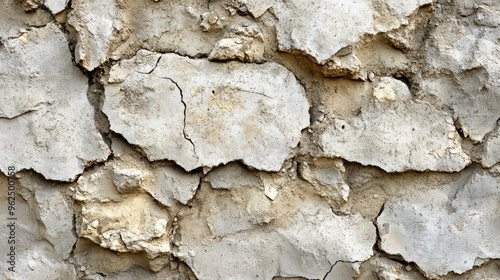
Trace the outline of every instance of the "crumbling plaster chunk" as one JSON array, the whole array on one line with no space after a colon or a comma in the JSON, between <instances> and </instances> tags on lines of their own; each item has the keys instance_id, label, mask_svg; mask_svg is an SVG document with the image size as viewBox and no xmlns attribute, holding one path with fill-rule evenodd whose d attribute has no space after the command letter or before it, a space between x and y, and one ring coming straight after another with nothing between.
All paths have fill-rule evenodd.
<instances>
[{"instance_id":1,"label":"crumbling plaster chunk","mask_svg":"<svg viewBox=\"0 0 500 280\"><path fill-rule=\"evenodd\" d=\"M433 95L439 98L441 102L451 107L454 111L454 115L465 137L469 138L475 142L483 142L485 136L493 130L497 125L497 121L500 116L499 107L500 109L500 93L497 89L500 84L493 79L484 68L477 68L453 75L452 77L446 76L440 76L427 79L422 83L422 95Z\"/></svg>"},{"instance_id":2,"label":"crumbling plaster chunk","mask_svg":"<svg viewBox=\"0 0 500 280\"><path fill-rule=\"evenodd\" d=\"M309 252L310 248L296 247L288 242L287 238L272 230L265 230L252 232L242 232L216 240L207 240L202 243L194 241L187 246L183 245L181 250L176 256L185 261L192 269L195 275L201 280L218 279L222 275L228 279L272 279L276 276L293 277L305 277L309 279L323 279L330 268L329 258L323 255L316 256ZM321 240L311 240L316 249L322 246ZM339 243L334 248L327 248L331 252L342 247ZM372 244L365 249L371 252ZM355 271L351 270L351 275L356 275ZM339 278L326 278L330 280ZM338 255L332 258L337 259Z\"/></svg>"},{"instance_id":3,"label":"crumbling plaster chunk","mask_svg":"<svg viewBox=\"0 0 500 280\"><path fill-rule=\"evenodd\" d=\"M0 158L0 170L6 173L7 165L15 165L18 170L32 169L40 173L47 179L65 181L70 181L83 172L84 167L91 163L105 160L110 152L96 128L94 122L94 111L87 98L87 78L72 64L67 41L64 35L54 23L46 26L28 31L23 41L18 38L8 40L0 51L0 86L4 100L0 105L0 143L0 148L3 152Z\"/></svg>"},{"instance_id":4,"label":"crumbling plaster chunk","mask_svg":"<svg viewBox=\"0 0 500 280\"><path fill-rule=\"evenodd\" d=\"M375 102L371 103L368 107L364 108L359 116L349 120L334 118L320 137L319 142L326 156L339 157L366 165L378 166L388 172L398 172L410 170L424 171L428 170L437 171L459 171L466 167L470 162L469 156L465 154L461 147L460 138L454 127L452 118L445 113L436 109L426 102L417 101L381 103Z\"/></svg>"},{"instance_id":5,"label":"crumbling plaster chunk","mask_svg":"<svg viewBox=\"0 0 500 280\"><path fill-rule=\"evenodd\" d=\"M232 60L234 59L245 62L262 62L264 59L264 37L257 24L245 24L240 26L234 26L228 29L227 33L224 38L217 42L217 43L208 57L209 60Z\"/></svg>"},{"instance_id":6,"label":"crumbling plaster chunk","mask_svg":"<svg viewBox=\"0 0 500 280\"><path fill-rule=\"evenodd\" d=\"M140 71L145 67L139 62L132 66L128 63L118 64L112 68L109 84L105 86L105 98L103 110L110 120L111 129L123 135L129 142L142 148L150 160L170 159L174 161L188 171L201 167L211 167L240 159L246 164L258 169L277 171L298 143L302 130L309 125L309 105L304 91L292 73L282 66L274 63L256 64L244 64L237 62L232 62L221 64L202 59L192 59L173 54L164 54L158 57L157 66L148 72ZM148 57L153 54L142 50L133 61L141 61L143 57Z\"/></svg>"},{"instance_id":7,"label":"crumbling plaster chunk","mask_svg":"<svg viewBox=\"0 0 500 280\"><path fill-rule=\"evenodd\" d=\"M407 85L401 81L391 77L381 77L379 81L377 81L374 87L373 91L373 95L380 101L402 101L411 99L412 95Z\"/></svg>"},{"instance_id":8,"label":"crumbling plaster chunk","mask_svg":"<svg viewBox=\"0 0 500 280\"><path fill-rule=\"evenodd\" d=\"M334 263L338 261L346 261L351 262L368 260L373 254L372 248L375 241L375 229L372 223L358 214L354 214L343 216L336 216L326 204L320 205L312 205L305 203L284 223L277 229L285 238L289 242L306 256L309 255L314 258L318 258L319 263L324 262L324 260L320 261L321 257L325 257L328 263ZM308 275L307 278L317 278L317 276ZM303 237L308 235L308 239Z\"/></svg>"},{"instance_id":9,"label":"crumbling plaster chunk","mask_svg":"<svg viewBox=\"0 0 500 280\"><path fill-rule=\"evenodd\" d=\"M113 181L112 172L112 167L108 162L104 167L91 170L79 177L75 185L75 191L73 196L75 200L86 203L89 202L98 202L102 203L112 201L122 201L123 199Z\"/></svg>"},{"instance_id":10,"label":"crumbling plaster chunk","mask_svg":"<svg viewBox=\"0 0 500 280\"><path fill-rule=\"evenodd\" d=\"M200 183L200 176L196 173L188 173L181 169L169 166L157 166L153 168L154 177L154 184L145 184L142 188L154 197L158 201L165 206L173 206L177 201L185 205L193 198Z\"/></svg>"},{"instance_id":11,"label":"crumbling plaster chunk","mask_svg":"<svg viewBox=\"0 0 500 280\"><path fill-rule=\"evenodd\" d=\"M166 209L161 208L153 199L146 194L132 195L120 202L96 203L87 203L83 205L77 230L79 236L88 238L102 247L110 249L119 252L136 252L145 251L150 259L169 253L171 249L170 241L171 237L169 233L170 219Z\"/></svg>"},{"instance_id":12,"label":"crumbling plaster chunk","mask_svg":"<svg viewBox=\"0 0 500 280\"><path fill-rule=\"evenodd\" d=\"M68 24L76 31L77 43L75 47L75 60L86 69L91 71L107 60L109 50L113 37L113 31L121 29L121 24L119 16L118 4L115 0L102 2L93 0L89 1L84 1L78 0L72 2L73 9L68 18Z\"/></svg>"},{"instance_id":13,"label":"crumbling plaster chunk","mask_svg":"<svg viewBox=\"0 0 500 280\"><path fill-rule=\"evenodd\" d=\"M480 5L478 8L477 17L475 21L476 24L489 27L493 27L494 28L500 26L500 7L497 3L497 7L490 7L487 5Z\"/></svg>"},{"instance_id":14,"label":"crumbling plaster chunk","mask_svg":"<svg viewBox=\"0 0 500 280\"><path fill-rule=\"evenodd\" d=\"M54 15L61 12L62 11L66 8L66 4L67 5L69 0L44 0L44 4Z\"/></svg>"},{"instance_id":15,"label":"crumbling plaster chunk","mask_svg":"<svg viewBox=\"0 0 500 280\"><path fill-rule=\"evenodd\" d=\"M53 203L62 198L60 192L61 188L45 189L45 185L36 191L37 195L36 199L28 197L35 195L23 187L28 185L27 180L22 183L16 182L15 216L17 219L5 223L0 231L0 237L6 242L1 242L0 248L5 254L5 269L0 270L0 279L39 279L43 280L56 279L63 279L74 280L78 279L75 271L75 267L67 262L75 240L72 229L72 214L71 207L60 201L47 208L47 204ZM7 210L8 202L13 200L7 199L7 188L3 188L0 197L0 207L5 210L0 212L0 218L5 221L12 217ZM11 254L11 246L15 246L15 262L9 264L10 258L7 254ZM7 187L7 178L0 173L0 184ZM7 240L13 240L15 234L15 243L8 243ZM14 266L14 273L7 268ZM29 185L33 190L39 186ZM56 192L53 198L49 197Z\"/></svg>"},{"instance_id":16,"label":"crumbling plaster chunk","mask_svg":"<svg viewBox=\"0 0 500 280\"><path fill-rule=\"evenodd\" d=\"M69 258L77 239L74 229L74 225L73 200L69 194L68 189L66 184L57 184L45 181L41 175L34 175L24 172L19 176L19 183L24 187L19 192L28 202L30 206L36 213L37 218L43 225L40 235L52 244L56 254L61 260Z\"/></svg>"},{"instance_id":17,"label":"crumbling plaster chunk","mask_svg":"<svg viewBox=\"0 0 500 280\"><path fill-rule=\"evenodd\" d=\"M431 35L426 42L426 61L429 66L428 73L434 77L423 80L422 95L433 94L439 97L442 102L453 109L462 126L465 136L476 142L482 142L485 135L493 130L499 117L500 93L498 89L500 85L500 59L498 55L500 48L497 42L498 38L498 28L489 28L467 23L463 19L459 21L452 19L447 17L431 31ZM443 75L437 75L434 73L443 73Z\"/></svg>"},{"instance_id":18,"label":"crumbling plaster chunk","mask_svg":"<svg viewBox=\"0 0 500 280\"><path fill-rule=\"evenodd\" d=\"M121 202L128 196L146 191L156 200L164 206L173 206L176 201L186 205L193 198L199 185L200 179L199 173L188 173L177 167L159 163L150 165L142 161L127 155L123 155L105 163L103 167L94 169L80 177L75 187L74 199L83 203L98 202L96 203L117 202Z\"/></svg>"},{"instance_id":19,"label":"crumbling plaster chunk","mask_svg":"<svg viewBox=\"0 0 500 280\"><path fill-rule=\"evenodd\" d=\"M351 45L358 41L363 35L389 31L409 22L407 17L421 6L432 2L432 0L417 0L401 2L396 0L382 0L378 1L364 0L355 1L319 0L292 0L290 1L275 1L273 5L274 11L279 20L277 24L277 34L280 50L294 52L298 51L311 56L319 63L323 63L343 48ZM251 3L258 1L247 1Z\"/></svg>"},{"instance_id":20,"label":"crumbling plaster chunk","mask_svg":"<svg viewBox=\"0 0 500 280\"><path fill-rule=\"evenodd\" d=\"M458 180L450 185L445 185L438 189L414 192L411 196L400 198L395 198L386 203L383 211L377 220L377 224L381 239L381 249L388 253L400 255L408 262L414 262L429 276L434 277L447 274L449 272L462 273L473 268L477 259L495 259L500 257L500 250L498 246L498 219L500 192L500 177L494 177L485 171L473 171L464 173Z\"/></svg>"},{"instance_id":21,"label":"crumbling plaster chunk","mask_svg":"<svg viewBox=\"0 0 500 280\"><path fill-rule=\"evenodd\" d=\"M298 170L301 177L313 185L317 189L319 196L331 198L336 200L341 199L347 201L350 191L348 186L344 179L345 173L345 169L342 160L338 159L334 160L319 159L309 163L305 161L300 163Z\"/></svg>"},{"instance_id":22,"label":"crumbling plaster chunk","mask_svg":"<svg viewBox=\"0 0 500 280\"><path fill-rule=\"evenodd\" d=\"M246 169L235 162L233 162L210 171L204 179L209 183L211 188L216 189L231 189L234 187L250 187L259 185L262 183L259 177L254 174L247 171Z\"/></svg>"}]
</instances>

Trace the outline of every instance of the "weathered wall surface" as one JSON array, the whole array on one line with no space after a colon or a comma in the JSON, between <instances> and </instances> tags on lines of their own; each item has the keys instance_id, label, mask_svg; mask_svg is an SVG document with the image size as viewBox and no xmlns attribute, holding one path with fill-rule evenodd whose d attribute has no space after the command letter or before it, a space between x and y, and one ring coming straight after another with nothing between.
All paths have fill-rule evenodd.
<instances>
[{"instance_id":1,"label":"weathered wall surface","mask_svg":"<svg viewBox=\"0 0 500 280\"><path fill-rule=\"evenodd\" d=\"M0 2L0 220L1 279L201 279L363 279L444 279L500 279L500 2L493 0L168 0L23 0L7 0Z\"/></svg>"}]
</instances>

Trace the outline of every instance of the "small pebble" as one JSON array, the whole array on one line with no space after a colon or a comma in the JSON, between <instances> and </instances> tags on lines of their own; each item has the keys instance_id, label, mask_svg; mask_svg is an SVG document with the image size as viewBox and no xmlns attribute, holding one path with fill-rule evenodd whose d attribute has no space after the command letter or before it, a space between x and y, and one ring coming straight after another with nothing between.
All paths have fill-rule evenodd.
<instances>
[{"instance_id":1,"label":"small pebble","mask_svg":"<svg viewBox=\"0 0 500 280\"><path fill-rule=\"evenodd\" d=\"M368 75L368 80L370 81L374 81L375 77L375 74L373 72L369 72Z\"/></svg>"}]
</instances>

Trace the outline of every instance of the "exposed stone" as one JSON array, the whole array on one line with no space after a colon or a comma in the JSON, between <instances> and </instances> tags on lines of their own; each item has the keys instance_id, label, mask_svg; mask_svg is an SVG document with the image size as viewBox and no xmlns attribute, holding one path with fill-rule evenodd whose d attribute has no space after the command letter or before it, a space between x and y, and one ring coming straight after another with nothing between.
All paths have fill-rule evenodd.
<instances>
[{"instance_id":1,"label":"exposed stone","mask_svg":"<svg viewBox=\"0 0 500 280\"><path fill-rule=\"evenodd\" d=\"M88 172L84 176L80 176L75 187L74 199L83 202L99 202L122 201L123 199L113 181L112 172L113 167L108 164L101 168L97 168Z\"/></svg>"},{"instance_id":2,"label":"exposed stone","mask_svg":"<svg viewBox=\"0 0 500 280\"><path fill-rule=\"evenodd\" d=\"M236 59L245 62L260 62L264 60L264 48L263 35L258 26L256 25L246 25L242 26L236 26L229 29L225 37L218 42L208 57L209 60L227 60Z\"/></svg>"},{"instance_id":3,"label":"exposed stone","mask_svg":"<svg viewBox=\"0 0 500 280\"><path fill-rule=\"evenodd\" d=\"M373 258L362 264L360 268L360 273L357 279L364 280L374 279L385 280L425 280L426 278L422 275L415 269L408 265L405 266L404 264L386 258L378 257L373 257Z\"/></svg>"},{"instance_id":4,"label":"exposed stone","mask_svg":"<svg viewBox=\"0 0 500 280\"><path fill-rule=\"evenodd\" d=\"M331 77L348 76L355 78L364 79L359 76L361 71L361 63L358 58L355 54L350 54L348 55L344 55L339 57L337 56L332 57L329 61L325 63L321 69L323 74L327 77Z\"/></svg>"},{"instance_id":5,"label":"exposed stone","mask_svg":"<svg viewBox=\"0 0 500 280\"><path fill-rule=\"evenodd\" d=\"M39 8L42 3L43 5L43 0L24 0L23 3L25 11L28 12L34 11Z\"/></svg>"},{"instance_id":6,"label":"exposed stone","mask_svg":"<svg viewBox=\"0 0 500 280\"><path fill-rule=\"evenodd\" d=\"M376 83L374 87L373 94L379 101L402 101L411 99L412 96L410 91L406 84L396 79L389 77L381 77L379 82Z\"/></svg>"},{"instance_id":7,"label":"exposed stone","mask_svg":"<svg viewBox=\"0 0 500 280\"><path fill-rule=\"evenodd\" d=\"M195 173L189 174L178 168L164 164L157 164L150 166L143 162L128 155L122 155L116 159L105 164L103 168L98 168L79 178L75 191L74 198L79 201L86 202L96 202L123 201L126 194L141 193L143 190L147 192L160 203L166 206L172 206L176 204L176 201L185 204L193 197L199 184L199 174Z\"/></svg>"},{"instance_id":8,"label":"exposed stone","mask_svg":"<svg viewBox=\"0 0 500 280\"><path fill-rule=\"evenodd\" d=\"M113 166L112 174L113 182L117 189L121 193L131 193L139 190L147 175L141 170L133 168L125 168L118 166Z\"/></svg>"},{"instance_id":9,"label":"exposed stone","mask_svg":"<svg viewBox=\"0 0 500 280\"><path fill-rule=\"evenodd\" d=\"M470 159L463 151L460 144L460 138L453 125L453 120L446 113L437 110L428 103L419 101L380 103L374 102L362 110L361 114L351 120L345 120L341 118L334 118L321 136L319 142L326 156L341 157L349 161L354 161L366 165L378 166L388 172L397 172L409 170L460 171L470 163Z\"/></svg>"},{"instance_id":10,"label":"exposed stone","mask_svg":"<svg viewBox=\"0 0 500 280\"><path fill-rule=\"evenodd\" d=\"M500 251L497 245L498 227L498 217L500 193L500 177L494 177L484 171L470 170L462 175L456 182L434 190L416 192L406 197L389 200L377 220L377 226L379 230L381 239L380 245L381 249L391 254L401 255L407 262L414 262L429 276L433 277L446 274L450 272L462 273L473 268L477 259L500 258Z\"/></svg>"},{"instance_id":11,"label":"exposed stone","mask_svg":"<svg viewBox=\"0 0 500 280\"><path fill-rule=\"evenodd\" d=\"M182 170L165 164L158 163L153 165L149 165L130 154L123 154L102 166L82 175L75 186L74 198L81 204L81 211L77 216L77 231L79 236L87 238L102 247L123 253L130 252L145 252L150 260L148 267L156 271L164 267L168 263L161 260L171 252L171 242L173 237L172 220L166 208L162 208L159 203L166 206L173 207L177 203L186 204L194 196L200 180L197 173L189 174Z\"/></svg>"},{"instance_id":12,"label":"exposed stone","mask_svg":"<svg viewBox=\"0 0 500 280\"><path fill-rule=\"evenodd\" d=\"M143 259L145 258L144 254L138 253L122 253L119 255L115 252L101 247L93 242L85 238L80 238L75 246L74 252L75 264L81 267L85 267L85 273L89 275L97 274L98 273L106 275L114 273L119 273L130 269L137 264L144 264L138 259Z\"/></svg>"},{"instance_id":13,"label":"exposed stone","mask_svg":"<svg viewBox=\"0 0 500 280\"><path fill-rule=\"evenodd\" d=\"M300 131L309 125L308 102L304 95L304 91L293 75L283 67L274 63L248 65L235 62L220 64L198 59L191 59L172 54L158 55L142 50L134 59L112 67L110 81L106 88L106 96L103 108L104 113L109 117L111 129L123 135L129 142L142 148L150 160L170 159L189 171L202 166L210 167L236 160L242 160L247 165L264 170L277 171L299 141ZM155 64L151 56L158 58ZM160 112L169 112L168 117Z\"/></svg>"},{"instance_id":14,"label":"exposed stone","mask_svg":"<svg viewBox=\"0 0 500 280\"><path fill-rule=\"evenodd\" d=\"M93 115L94 111L86 97L87 79L71 62L71 58L64 35L55 24L50 24L45 27L26 32L25 42L19 38L9 39L0 51L0 86L4 91L4 100L0 105L0 130L4 132L0 136L0 148L3 152L0 158L0 169L5 173L8 165L15 165L17 169L32 169L40 173L47 179L66 181L70 181L83 172L84 167L92 163L105 160L110 151L95 128Z\"/></svg>"},{"instance_id":15,"label":"exposed stone","mask_svg":"<svg viewBox=\"0 0 500 280\"><path fill-rule=\"evenodd\" d=\"M216 27L219 20L219 16L214 12L206 12L202 14L201 15L201 21L200 26L203 30L204 31L209 31L212 27L214 24Z\"/></svg>"},{"instance_id":16,"label":"exposed stone","mask_svg":"<svg viewBox=\"0 0 500 280\"><path fill-rule=\"evenodd\" d=\"M85 203L82 207L77 229L79 236L88 238L102 247L107 248L119 252L139 252L144 251L150 259L169 253L171 250L170 239L170 219L168 213L156 204L152 198L145 194L141 195L134 195L127 198L120 202L94 203Z\"/></svg>"}]
</instances>

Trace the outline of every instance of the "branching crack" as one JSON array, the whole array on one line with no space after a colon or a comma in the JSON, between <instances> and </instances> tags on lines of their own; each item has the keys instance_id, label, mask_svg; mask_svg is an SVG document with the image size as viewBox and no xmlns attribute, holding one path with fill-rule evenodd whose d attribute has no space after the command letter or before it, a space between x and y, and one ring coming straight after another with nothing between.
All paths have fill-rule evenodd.
<instances>
[{"instance_id":1,"label":"branching crack","mask_svg":"<svg viewBox=\"0 0 500 280\"><path fill-rule=\"evenodd\" d=\"M187 109L187 105L184 100L183 92L182 90L176 82L170 78L166 77L163 77L169 80L173 83L175 84L175 85L178 89L180 93L181 101L184 107L183 129L183 134L184 138L190 142L193 148L193 153L197 160L197 163L199 160L199 156L198 156L196 151L196 147L194 143L191 138L187 135L186 130Z\"/></svg>"},{"instance_id":2,"label":"branching crack","mask_svg":"<svg viewBox=\"0 0 500 280\"><path fill-rule=\"evenodd\" d=\"M184 115L183 122L183 135L186 140L190 142L193 148L193 152L196 159L197 159L197 163L199 161L199 157L197 154L195 145L191 138L187 135L186 130L187 109L187 105L184 100L183 92L177 82L176 82L172 79L168 77L159 77L162 78L167 79L172 82L176 86L180 93L181 101L183 105L184 109L183 111ZM159 56L153 68L148 72L141 72L137 71L138 73L145 74L152 74L158 66L161 60L162 56Z\"/></svg>"}]
</instances>

